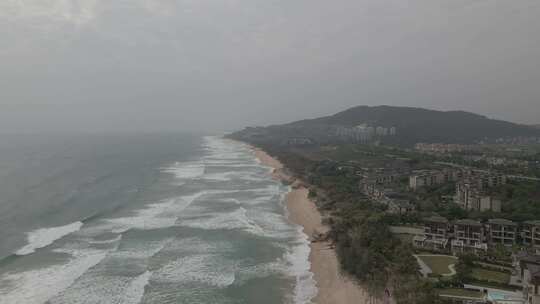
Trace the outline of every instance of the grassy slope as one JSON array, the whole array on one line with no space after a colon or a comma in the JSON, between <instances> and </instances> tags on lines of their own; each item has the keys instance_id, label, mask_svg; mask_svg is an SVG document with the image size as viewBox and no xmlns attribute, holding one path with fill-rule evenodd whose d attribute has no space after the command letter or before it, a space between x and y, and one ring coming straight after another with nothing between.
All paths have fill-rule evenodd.
<instances>
[{"instance_id":1,"label":"grassy slope","mask_svg":"<svg viewBox=\"0 0 540 304\"><path fill-rule=\"evenodd\" d=\"M432 270L434 274L447 275L451 274L451 270L450 270L449 266L457 263L458 259L454 257L444 256L425 256L419 255L419 258Z\"/></svg>"}]
</instances>

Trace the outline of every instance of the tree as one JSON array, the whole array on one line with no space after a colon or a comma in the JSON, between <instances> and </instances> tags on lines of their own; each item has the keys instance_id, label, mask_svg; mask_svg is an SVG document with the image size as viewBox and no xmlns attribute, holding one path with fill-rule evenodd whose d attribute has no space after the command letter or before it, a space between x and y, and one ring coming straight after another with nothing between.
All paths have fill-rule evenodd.
<instances>
[{"instance_id":1,"label":"tree","mask_svg":"<svg viewBox=\"0 0 540 304\"><path fill-rule=\"evenodd\" d=\"M454 279L460 283L462 283L466 282L471 279L472 275L472 269L474 265L474 263L475 257L469 254L459 255L459 260L455 267L456 273Z\"/></svg>"}]
</instances>

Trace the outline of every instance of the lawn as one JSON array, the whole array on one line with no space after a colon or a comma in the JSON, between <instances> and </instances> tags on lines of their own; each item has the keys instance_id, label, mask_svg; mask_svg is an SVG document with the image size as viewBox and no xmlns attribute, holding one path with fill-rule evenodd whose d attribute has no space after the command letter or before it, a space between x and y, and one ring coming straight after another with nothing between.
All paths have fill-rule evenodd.
<instances>
[{"instance_id":1,"label":"lawn","mask_svg":"<svg viewBox=\"0 0 540 304\"><path fill-rule=\"evenodd\" d=\"M449 266L457 263L458 259L455 257L440 255L419 255L418 257L431 269L434 274L441 275L451 275L452 271L450 270Z\"/></svg>"},{"instance_id":2,"label":"lawn","mask_svg":"<svg viewBox=\"0 0 540 304\"><path fill-rule=\"evenodd\" d=\"M477 280L484 281L496 282L497 283L506 284L509 282L510 278L510 274L503 272L485 269L486 268L478 268L476 267L472 269L472 277Z\"/></svg>"},{"instance_id":3,"label":"lawn","mask_svg":"<svg viewBox=\"0 0 540 304\"><path fill-rule=\"evenodd\" d=\"M463 289L454 289L451 288L447 289L442 289L438 290L439 295L454 296L461 297L478 298L482 298L483 296L482 292L478 291L469 290Z\"/></svg>"}]
</instances>

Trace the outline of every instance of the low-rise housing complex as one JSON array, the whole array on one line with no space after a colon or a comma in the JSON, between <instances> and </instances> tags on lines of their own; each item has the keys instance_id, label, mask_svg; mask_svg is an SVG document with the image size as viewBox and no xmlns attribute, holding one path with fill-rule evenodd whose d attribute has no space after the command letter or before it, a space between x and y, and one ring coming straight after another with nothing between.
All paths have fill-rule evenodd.
<instances>
[{"instance_id":1,"label":"low-rise housing complex","mask_svg":"<svg viewBox=\"0 0 540 304\"><path fill-rule=\"evenodd\" d=\"M448 182L452 182L457 180L461 178L463 173L460 170L447 169L443 170L425 170L415 171L414 174L409 177L409 188L415 191L422 187L428 187L440 185Z\"/></svg>"},{"instance_id":2,"label":"low-rise housing complex","mask_svg":"<svg viewBox=\"0 0 540 304\"><path fill-rule=\"evenodd\" d=\"M451 243L452 248L451 248L453 252L470 252L477 253L481 251L487 251L487 243L486 243L484 226L480 222L468 219L462 219L464 220L459 220L454 223L454 238Z\"/></svg>"},{"instance_id":3,"label":"low-rise housing complex","mask_svg":"<svg viewBox=\"0 0 540 304\"><path fill-rule=\"evenodd\" d=\"M291 146L300 146L311 145L315 144L315 141L313 139L305 137L290 137L283 142L284 145Z\"/></svg>"},{"instance_id":4,"label":"low-rise housing complex","mask_svg":"<svg viewBox=\"0 0 540 304\"><path fill-rule=\"evenodd\" d=\"M379 185L388 185L393 184L399 182L402 177L406 177L408 174L396 169L377 168L373 169L368 169L362 168L366 171L359 171L358 175L362 177L364 183L369 183Z\"/></svg>"},{"instance_id":5,"label":"low-rise housing complex","mask_svg":"<svg viewBox=\"0 0 540 304\"><path fill-rule=\"evenodd\" d=\"M384 188L384 185L377 184L373 179L362 182L360 185L360 190L370 199L377 202L387 206L387 212L394 214L405 214L414 211L415 209L414 205L409 202L411 201L399 193L398 193L389 188Z\"/></svg>"},{"instance_id":6,"label":"low-rise housing complex","mask_svg":"<svg viewBox=\"0 0 540 304\"><path fill-rule=\"evenodd\" d=\"M414 211L415 209L414 205L407 199L391 198L386 203L387 207L388 207L387 211L392 214L398 214L400 215L409 213Z\"/></svg>"},{"instance_id":7,"label":"low-rise housing complex","mask_svg":"<svg viewBox=\"0 0 540 304\"><path fill-rule=\"evenodd\" d=\"M482 211L480 212L487 211L500 212L502 203L501 200L494 197L490 195L483 191L481 191L476 183L469 180L461 181L456 184L456 194L453 200L463 209L467 210Z\"/></svg>"},{"instance_id":8,"label":"low-rise housing complex","mask_svg":"<svg viewBox=\"0 0 540 304\"><path fill-rule=\"evenodd\" d=\"M415 236L413 240L415 246L435 250L443 250L447 248L449 241L449 223L447 219L443 217L437 216L431 216L431 217L424 219L424 234L422 235Z\"/></svg>"},{"instance_id":9,"label":"low-rise housing complex","mask_svg":"<svg viewBox=\"0 0 540 304\"><path fill-rule=\"evenodd\" d=\"M474 220L466 219L458 220L452 223L443 217L436 215L423 219L423 233L414 237L413 244L418 247L435 250L450 251L454 253L467 252L479 253L486 251L488 247L503 245L509 247L516 245L521 245L528 248L534 252L540 254L540 221L529 221L521 223L522 224L505 219L490 219L483 223Z\"/></svg>"},{"instance_id":10,"label":"low-rise housing complex","mask_svg":"<svg viewBox=\"0 0 540 304\"><path fill-rule=\"evenodd\" d=\"M454 201L462 208L467 210L500 212L502 203L500 199L490 194L490 190L501 186L507 183L507 179L506 175L497 173L471 170L463 171L463 178L456 183L456 191Z\"/></svg>"},{"instance_id":11,"label":"low-rise housing complex","mask_svg":"<svg viewBox=\"0 0 540 304\"><path fill-rule=\"evenodd\" d=\"M500 244L507 246L512 246L517 243L518 229L518 225L514 222L509 220L503 219L489 219L486 226L487 226L488 240L491 245Z\"/></svg>"},{"instance_id":12,"label":"low-rise housing complex","mask_svg":"<svg viewBox=\"0 0 540 304\"><path fill-rule=\"evenodd\" d=\"M473 176L476 176L476 179L472 179L473 181L477 183L479 188L483 190L491 188L495 188L503 185L507 183L507 179L506 175L498 173L489 172L489 173L474 174ZM476 171L471 171L474 172Z\"/></svg>"},{"instance_id":13,"label":"low-rise housing complex","mask_svg":"<svg viewBox=\"0 0 540 304\"><path fill-rule=\"evenodd\" d=\"M398 172L390 170L391 171L379 169L364 175L362 181L359 186L361 191L369 198L382 204L387 206L387 212L394 214L405 214L415 210L414 206L406 196L393 190L392 188L399 180L404 175Z\"/></svg>"},{"instance_id":14,"label":"low-rise housing complex","mask_svg":"<svg viewBox=\"0 0 540 304\"><path fill-rule=\"evenodd\" d=\"M540 304L540 266L532 264L527 264L522 278L522 282L524 282L524 295L528 302L528 304Z\"/></svg>"},{"instance_id":15,"label":"low-rise housing complex","mask_svg":"<svg viewBox=\"0 0 540 304\"><path fill-rule=\"evenodd\" d=\"M499 187L507 183L507 178L505 175L496 173L472 170L456 169L446 169L442 170L428 170L416 171L413 175L409 176L409 189L415 191L422 187L431 187L451 182L455 182L456 191L453 201L459 205L463 209L467 210L500 212L502 203L500 199L490 194L490 190Z\"/></svg>"},{"instance_id":16,"label":"low-rise housing complex","mask_svg":"<svg viewBox=\"0 0 540 304\"><path fill-rule=\"evenodd\" d=\"M514 263L519 281L521 281L523 289L523 294L526 300L526 304L540 304L540 256L538 255L531 254L525 251L522 251L514 255Z\"/></svg>"},{"instance_id":17,"label":"low-rise housing complex","mask_svg":"<svg viewBox=\"0 0 540 304\"><path fill-rule=\"evenodd\" d=\"M540 223L539 219L534 221L527 221L523 223L521 231L521 237L524 245L529 246L535 249L537 253L540 253Z\"/></svg>"},{"instance_id":18,"label":"low-rise housing complex","mask_svg":"<svg viewBox=\"0 0 540 304\"><path fill-rule=\"evenodd\" d=\"M468 145L456 144L433 143L417 143L415 146L415 150L424 153L439 153L443 154L446 153L461 152L474 149L473 147Z\"/></svg>"},{"instance_id":19,"label":"low-rise housing complex","mask_svg":"<svg viewBox=\"0 0 540 304\"><path fill-rule=\"evenodd\" d=\"M346 127L340 126L335 128L335 135L342 140L355 142L364 144L369 143L378 138L389 136L397 136L397 131L396 127L371 126L367 124L362 124L352 127Z\"/></svg>"}]
</instances>

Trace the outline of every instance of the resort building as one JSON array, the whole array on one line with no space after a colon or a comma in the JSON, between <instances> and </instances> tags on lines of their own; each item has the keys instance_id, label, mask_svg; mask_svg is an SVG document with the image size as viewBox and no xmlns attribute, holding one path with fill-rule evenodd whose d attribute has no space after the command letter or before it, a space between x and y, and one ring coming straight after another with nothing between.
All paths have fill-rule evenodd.
<instances>
[{"instance_id":1,"label":"resort building","mask_svg":"<svg viewBox=\"0 0 540 304\"><path fill-rule=\"evenodd\" d=\"M530 254L525 251L521 251L515 255L515 264L516 268L519 278L523 285L523 294L526 300L526 304L540 304L540 256Z\"/></svg>"},{"instance_id":2,"label":"resort building","mask_svg":"<svg viewBox=\"0 0 540 304\"><path fill-rule=\"evenodd\" d=\"M476 183L468 179L456 183L456 192L454 200L462 209L468 210L481 211L481 212L486 211L500 212L501 210L502 202L498 199L492 196L482 192L479 188Z\"/></svg>"},{"instance_id":3,"label":"resort building","mask_svg":"<svg viewBox=\"0 0 540 304\"><path fill-rule=\"evenodd\" d=\"M402 215L414 211L415 207L406 196L389 188L384 188L384 184L391 184L396 176L390 174L388 175L382 175L375 177L365 179L364 181L360 183L360 189L368 198L381 204L386 205L388 213Z\"/></svg>"},{"instance_id":4,"label":"resort building","mask_svg":"<svg viewBox=\"0 0 540 304\"><path fill-rule=\"evenodd\" d=\"M522 282L524 282L524 287L523 291L526 298L529 304L540 304L540 287L539 289L540 281L540 266L532 264L527 264L525 268L523 273Z\"/></svg>"},{"instance_id":5,"label":"resort building","mask_svg":"<svg viewBox=\"0 0 540 304\"><path fill-rule=\"evenodd\" d=\"M507 246L511 246L515 245L517 241L518 227L517 223L504 219L490 219L486 225L488 233L488 241L490 245L501 244Z\"/></svg>"},{"instance_id":6,"label":"resort building","mask_svg":"<svg viewBox=\"0 0 540 304\"><path fill-rule=\"evenodd\" d=\"M385 185L395 183L398 181L401 176L401 175L396 172L386 172L382 173L378 173L373 176L375 183Z\"/></svg>"},{"instance_id":7,"label":"resort building","mask_svg":"<svg viewBox=\"0 0 540 304\"><path fill-rule=\"evenodd\" d=\"M417 247L427 248L437 250L443 250L447 248L449 241L449 237L448 233L449 227L449 223L447 219L443 217L437 216L431 216L431 217L424 219L424 231L423 235L415 236L413 240L413 244Z\"/></svg>"},{"instance_id":8,"label":"resort building","mask_svg":"<svg viewBox=\"0 0 540 304\"><path fill-rule=\"evenodd\" d=\"M451 243L453 253L460 252L469 252L478 253L487 251L487 245L485 242L484 229L483 225L479 222L473 220L467 219L459 220L454 223L454 238Z\"/></svg>"},{"instance_id":9,"label":"resort building","mask_svg":"<svg viewBox=\"0 0 540 304\"><path fill-rule=\"evenodd\" d=\"M530 246L534 248L537 252L540 252L540 220L535 220L537 221L528 221L523 223L521 231L521 237L525 246Z\"/></svg>"},{"instance_id":10,"label":"resort building","mask_svg":"<svg viewBox=\"0 0 540 304\"><path fill-rule=\"evenodd\" d=\"M448 170L425 170L417 171L409 177L409 188L415 191L422 187L429 187L439 185L459 179L462 175L460 170L452 170L446 169Z\"/></svg>"},{"instance_id":11,"label":"resort building","mask_svg":"<svg viewBox=\"0 0 540 304\"><path fill-rule=\"evenodd\" d=\"M409 200L405 199L389 199L386 203L388 208L388 212L392 214L397 214L402 215L406 214L415 210L415 208L413 204L411 204Z\"/></svg>"},{"instance_id":12,"label":"resort building","mask_svg":"<svg viewBox=\"0 0 540 304\"><path fill-rule=\"evenodd\" d=\"M422 187L428 187L441 184L443 182L443 178L442 174L440 174L429 172L420 172L417 174L413 175L409 177L409 188L416 191L418 189Z\"/></svg>"},{"instance_id":13,"label":"resort building","mask_svg":"<svg viewBox=\"0 0 540 304\"><path fill-rule=\"evenodd\" d=\"M385 195L385 189L377 184L375 180L376 179L369 179L367 180L366 180L360 184L360 190L369 198L375 200L379 200L384 199Z\"/></svg>"},{"instance_id":14,"label":"resort building","mask_svg":"<svg viewBox=\"0 0 540 304\"><path fill-rule=\"evenodd\" d=\"M506 175L502 174L492 173L488 173L490 174L483 174L477 179L478 185L478 186L481 190L498 187L507 183L507 179Z\"/></svg>"},{"instance_id":15,"label":"resort building","mask_svg":"<svg viewBox=\"0 0 540 304\"><path fill-rule=\"evenodd\" d=\"M399 182L401 178L407 176L407 172L403 172L402 170L394 168L390 169L386 168L361 168L361 171L357 171L357 175L362 177L362 183L369 183L379 185L387 185L394 184Z\"/></svg>"},{"instance_id":16,"label":"resort building","mask_svg":"<svg viewBox=\"0 0 540 304\"><path fill-rule=\"evenodd\" d=\"M493 188L499 187L507 183L508 178L504 174L492 171L474 170L463 170L463 178L465 179L475 187L482 191Z\"/></svg>"},{"instance_id":17,"label":"resort building","mask_svg":"<svg viewBox=\"0 0 540 304\"><path fill-rule=\"evenodd\" d=\"M415 149L420 152L431 154L438 153L440 153L445 154L443 153L461 152L472 148L470 146L458 144L431 143L418 143L415 145Z\"/></svg>"},{"instance_id":18,"label":"resort building","mask_svg":"<svg viewBox=\"0 0 540 304\"><path fill-rule=\"evenodd\" d=\"M367 143L371 142L378 137L395 136L398 130L394 127L389 128L381 126L370 126L366 124L362 124L352 127L347 127L339 126L335 128L335 135L340 139L348 142Z\"/></svg>"},{"instance_id":19,"label":"resort building","mask_svg":"<svg viewBox=\"0 0 540 304\"><path fill-rule=\"evenodd\" d=\"M286 139L283 143L284 145L291 146L300 146L311 145L315 144L315 141L313 139L305 137L293 137Z\"/></svg>"}]
</instances>

